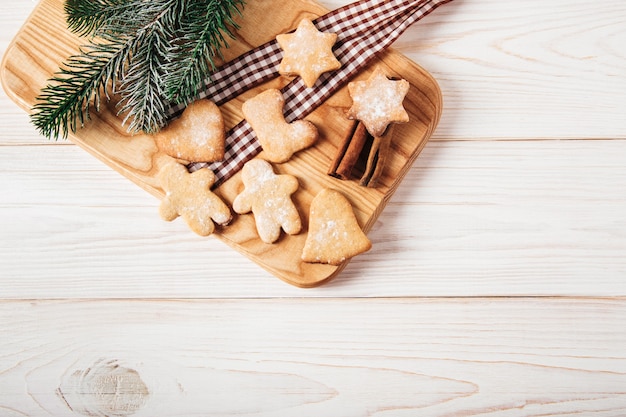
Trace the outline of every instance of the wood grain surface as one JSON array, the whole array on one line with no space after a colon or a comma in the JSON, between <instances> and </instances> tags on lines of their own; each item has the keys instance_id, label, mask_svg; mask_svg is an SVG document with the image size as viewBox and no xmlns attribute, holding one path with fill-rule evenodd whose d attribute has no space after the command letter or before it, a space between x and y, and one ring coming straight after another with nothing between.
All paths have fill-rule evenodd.
<instances>
[{"instance_id":1,"label":"wood grain surface","mask_svg":"<svg viewBox=\"0 0 626 417\"><path fill-rule=\"evenodd\" d=\"M157 218L158 200L70 142L52 142L37 135L24 112L3 92L0 99L0 417L145 416L329 416L345 417L560 416L623 417L626 413L626 145L626 27L626 5L623 1L454 0L411 28L393 46L434 75L443 93L443 112L438 128L369 232L375 246L369 255L351 262L334 281L306 291L283 283L217 239L199 239L178 222L166 223ZM2 55L38 2L18 0L0 4L0 51ZM322 0L329 10L348 3L344 0Z\"/></svg>"},{"instance_id":2,"label":"wood grain surface","mask_svg":"<svg viewBox=\"0 0 626 417\"><path fill-rule=\"evenodd\" d=\"M4 178L3 225L5 240L0 241L0 254L9 271L0 290L5 297L19 298L40 297L204 297L325 296L485 296L511 295L626 296L625 220L626 206L626 154L623 141L510 141L432 142L426 147L369 234L375 245L367 256L356 258L334 281L303 293L278 281L216 239L203 239L187 232L185 224L163 222L155 215L158 201L74 146L38 146L25 153L23 146L4 149L6 160L0 167L0 176ZM28 168L33 162L39 166L38 171Z\"/></svg>"},{"instance_id":3,"label":"wood grain surface","mask_svg":"<svg viewBox=\"0 0 626 417\"><path fill-rule=\"evenodd\" d=\"M237 215L227 227L219 228L214 235L284 281L300 287L315 287L332 279L349 263L349 259L338 266L304 262L301 258L306 236L311 201L321 190L329 188L340 191L349 201L363 230L369 231L433 132L440 118L442 103L441 92L435 80L424 70L398 53L386 51L351 81L367 79L375 66L381 68L387 76L406 79L411 86L403 102L411 121L395 128L385 168L376 188L360 186L356 180L344 181L326 175L350 123L344 114L352 102L347 90L347 84L306 118L315 124L320 136L314 146L298 153L287 162L273 167L277 173L295 175L300 185L293 199L302 219L303 232L290 236L284 236L273 244L264 243L258 235L252 215ZM5 92L29 113L41 90L63 62L86 42L67 30L63 12L63 0L43 0L38 6L17 35L4 56L0 72ZM161 199L164 194L158 181L158 172L173 159L158 148L152 135L129 135L116 111L116 98L102 105L100 112L92 112L91 119L83 128L70 134L71 140L147 191ZM296 27L304 16L314 18L327 12L322 7L306 0L290 1L248 1L239 24L241 28L224 52L225 60L232 59ZM281 88L291 79L279 77L249 91L221 106L228 130L242 120L241 106L244 101L269 88ZM214 190L229 206L244 188L239 173ZM273 14L272 24L266 24L263 17Z\"/></svg>"},{"instance_id":4,"label":"wood grain surface","mask_svg":"<svg viewBox=\"0 0 626 417\"><path fill-rule=\"evenodd\" d=\"M3 416L97 415L108 416L337 416L525 416L556 415L619 416L626 408L626 374L625 335L626 305L624 301L551 299L400 300L364 300L148 301L86 301L8 302L0 307L1 328L12 335L12 343L4 345L0 365L0 410Z\"/></svg>"}]
</instances>

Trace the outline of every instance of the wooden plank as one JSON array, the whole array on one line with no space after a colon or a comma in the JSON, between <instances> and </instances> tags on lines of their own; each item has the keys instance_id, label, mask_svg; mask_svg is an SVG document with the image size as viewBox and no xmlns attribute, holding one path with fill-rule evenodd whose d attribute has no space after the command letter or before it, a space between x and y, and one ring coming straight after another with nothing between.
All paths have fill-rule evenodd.
<instances>
[{"instance_id":1,"label":"wooden plank","mask_svg":"<svg viewBox=\"0 0 626 417\"><path fill-rule=\"evenodd\" d=\"M443 91L444 109L439 126L431 140L459 140L575 138L625 138L626 122L624 116L626 81L626 60L622 45L626 44L626 35L622 29L626 4L620 0L605 0L591 7L585 0L553 0L548 3L537 0L511 3L495 0L475 2L456 0L412 27L395 43L394 48L422 66L435 76ZM4 4L0 24L3 28L0 45L2 53L37 2L20 1ZM44 142L48 140L36 136L30 137L15 127L20 125L29 131L27 117L16 111L15 125L8 126L16 134L1 136L0 140L24 143ZM350 3L345 0L320 0L328 10ZM0 99L12 106L3 94Z\"/></svg>"},{"instance_id":2,"label":"wooden plank","mask_svg":"<svg viewBox=\"0 0 626 417\"><path fill-rule=\"evenodd\" d=\"M11 121L11 123L4 123L0 137L0 146L6 144L25 144L50 143L50 141L38 136L35 130L30 126L30 122L27 114L21 109L16 106L0 85L0 120L5 121ZM11 42L34 8L37 3L28 1L18 1L14 2L6 2L2 6L2 13L0 13L0 50L0 58L4 55Z\"/></svg>"},{"instance_id":3,"label":"wooden plank","mask_svg":"<svg viewBox=\"0 0 626 417\"><path fill-rule=\"evenodd\" d=\"M520 2L488 0L484 1L455 1L437 11L427 19L411 28L393 47L431 72L439 82L444 96L444 109L441 122L433 140L458 139L462 140L550 138L626 138L626 118L623 113L626 103L626 65L624 20L626 15L626 3L620 0L607 0L590 6L585 0L525 1Z\"/></svg>"},{"instance_id":4,"label":"wooden plank","mask_svg":"<svg viewBox=\"0 0 626 417\"><path fill-rule=\"evenodd\" d=\"M293 198L302 219L303 232L293 236L285 236L271 245L265 243L258 237L252 215L235 217L228 227L218 229L217 237L279 278L291 284L302 287L318 286L334 278L349 263L349 259L338 266L303 262L301 257L306 238L310 202L321 190L331 188L340 191L349 201L362 228L368 231L435 129L441 113L441 93L435 80L424 70L398 53L384 52L355 77L351 81L367 79L374 67L382 68L386 76L406 79L412 85L403 101L412 122L396 127L385 169L376 189L361 187L357 181L340 181L327 175L328 168L349 125L344 113L352 102L345 85L306 118L316 125L320 136L314 146L300 152L284 164L274 165L276 173L294 175L301 185ZM28 112L34 104L40 90L66 57L76 52L84 41L68 31L64 20L62 0L42 0L4 55L0 73L6 93ZM173 160L158 148L152 136L143 134L131 135L126 132L117 113L114 101L102 105L100 113L94 113L89 123L70 136L71 140L146 190L159 197L164 195L157 177L163 166ZM247 1L236 36L224 51L225 60L229 60L296 27L303 17L314 18L328 11L310 0L287 1ZM268 88L281 88L290 81L285 77L278 78L249 91L221 106L228 130L242 120L241 107L243 101ZM230 206L243 187L240 176L236 175L217 188L216 192ZM269 23L263 19L271 13L274 17Z\"/></svg>"},{"instance_id":5,"label":"wooden plank","mask_svg":"<svg viewBox=\"0 0 626 417\"><path fill-rule=\"evenodd\" d=\"M3 416L44 416L75 415L106 415L144 417L209 415L290 416L344 416L489 415L494 417L516 415L558 415L617 416L626 414L626 329L626 300L601 299L457 299L293 300L199 301L5 301L0 303L0 327L6 336L0 343L0 411Z\"/></svg>"},{"instance_id":6,"label":"wooden plank","mask_svg":"<svg viewBox=\"0 0 626 417\"><path fill-rule=\"evenodd\" d=\"M623 22L626 14L626 3L620 0L606 0L591 6L584 0L555 0L548 3L538 0L517 2L496 0L474 1L455 0L412 27L394 44L394 48L428 70L437 80L443 92L444 108L441 121L431 140L457 140L575 138L626 138L626 120L623 109L626 105L626 58L623 46L626 42ZM320 0L329 10L344 4L345 0Z\"/></svg>"},{"instance_id":7,"label":"wooden plank","mask_svg":"<svg viewBox=\"0 0 626 417\"><path fill-rule=\"evenodd\" d=\"M626 233L626 141L574 141L510 142L439 142L429 144L370 233L374 247L368 255L355 260L336 281L318 290L291 289L214 238L198 238L179 222L165 223L157 215L158 201L77 148L71 147L0 147L0 231L0 261L4 271L0 293L4 298L129 297L179 297L348 296L473 296L540 295L605 296L626 295Z\"/></svg>"}]
</instances>

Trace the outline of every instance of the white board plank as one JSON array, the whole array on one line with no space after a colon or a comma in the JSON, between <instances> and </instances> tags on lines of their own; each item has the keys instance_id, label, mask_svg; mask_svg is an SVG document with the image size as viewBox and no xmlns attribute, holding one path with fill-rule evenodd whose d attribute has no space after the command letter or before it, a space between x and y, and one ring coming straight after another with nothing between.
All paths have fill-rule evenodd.
<instances>
[{"instance_id":1,"label":"white board plank","mask_svg":"<svg viewBox=\"0 0 626 417\"><path fill-rule=\"evenodd\" d=\"M591 6L585 0L519 1L484 0L479 1L453 0L411 27L393 46L432 73L438 81L444 94L444 112L433 140L561 138L626 138L626 120L623 110L626 106L626 34L623 23L626 16L626 3L621 0L604 0ZM3 93L0 97L0 111L10 113L12 122L0 138L2 142L21 143L46 142L37 136L24 115L11 104ZM34 6L34 2L21 1L4 4L0 19L0 25L3 29L0 40L1 54ZM347 4L346 0L321 0L321 4L331 9Z\"/></svg>"},{"instance_id":2,"label":"white board plank","mask_svg":"<svg viewBox=\"0 0 626 417\"><path fill-rule=\"evenodd\" d=\"M0 328L5 336L0 342L0 412L4 416L69 416L69 405L79 415L182 417L214 415L355 417L360 416L471 415L507 416L555 415L616 416L626 414L626 330L626 303L622 300L531 299L417 300L289 300L179 301L116 301L0 302Z\"/></svg>"},{"instance_id":3,"label":"white board plank","mask_svg":"<svg viewBox=\"0 0 626 417\"><path fill-rule=\"evenodd\" d=\"M581 295L612 296L626 293L626 141L560 141L530 142L504 141L500 142L430 142L369 235L375 247L368 253L356 258L336 280L319 289L299 290L284 284L214 238L202 239L190 232L182 222L164 223L157 215L158 201L74 146L0 147L0 230L1 298L127 297L260 297L270 294L277 296L380 296Z\"/></svg>"},{"instance_id":4,"label":"white board plank","mask_svg":"<svg viewBox=\"0 0 626 417\"><path fill-rule=\"evenodd\" d=\"M626 32L624 24L626 17L626 3L621 0L604 0L592 4L584 0L518 1L487 0L479 1L453 0L414 25L394 44L395 48L433 74L443 90L444 112L434 140L464 139L626 138L626 49ZM332 7L340 1L326 0L327 5Z\"/></svg>"}]
</instances>

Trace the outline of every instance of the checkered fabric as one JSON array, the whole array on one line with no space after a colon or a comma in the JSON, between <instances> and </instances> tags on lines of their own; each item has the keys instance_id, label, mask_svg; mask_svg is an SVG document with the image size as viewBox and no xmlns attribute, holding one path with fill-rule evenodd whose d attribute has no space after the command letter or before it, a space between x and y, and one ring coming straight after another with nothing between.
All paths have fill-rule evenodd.
<instances>
[{"instance_id":1,"label":"checkered fabric","mask_svg":"<svg viewBox=\"0 0 626 417\"><path fill-rule=\"evenodd\" d=\"M338 38L333 50L336 57L343 64L340 69L323 74L312 88L308 88L298 76L281 90L285 100L284 115L288 122L306 117L353 77L379 53L389 46L411 25L426 16L438 7L453 0L364 0L343 6L313 21L319 31L336 33ZM273 40L252 50L225 64L210 75L200 97L210 99L220 106L248 90L278 76L278 67L282 57L282 51L277 42ZM251 127L244 119L227 133L225 157L223 161L212 163L197 162L187 166L191 172L208 166L217 176L216 186L224 182L242 168L245 163L260 153L261 148ZM173 107L170 113L174 116L182 111L182 107Z\"/></svg>"}]
</instances>

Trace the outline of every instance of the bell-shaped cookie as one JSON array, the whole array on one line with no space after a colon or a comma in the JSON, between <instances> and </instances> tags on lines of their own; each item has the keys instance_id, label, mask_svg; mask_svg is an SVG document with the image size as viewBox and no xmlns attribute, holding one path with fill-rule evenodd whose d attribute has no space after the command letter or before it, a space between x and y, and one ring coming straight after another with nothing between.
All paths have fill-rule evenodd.
<instances>
[{"instance_id":1,"label":"bell-shaped cookie","mask_svg":"<svg viewBox=\"0 0 626 417\"><path fill-rule=\"evenodd\" d=\"M309 229L302 255L302 260L311 263L322 263L334 265L338 265L346 260L369 250L372 246L370 241L362 230L358 223L351 204L343 194L336 190L330 189L323 189L313 200L310 208Z\"/></svg>"}]
</instances>

